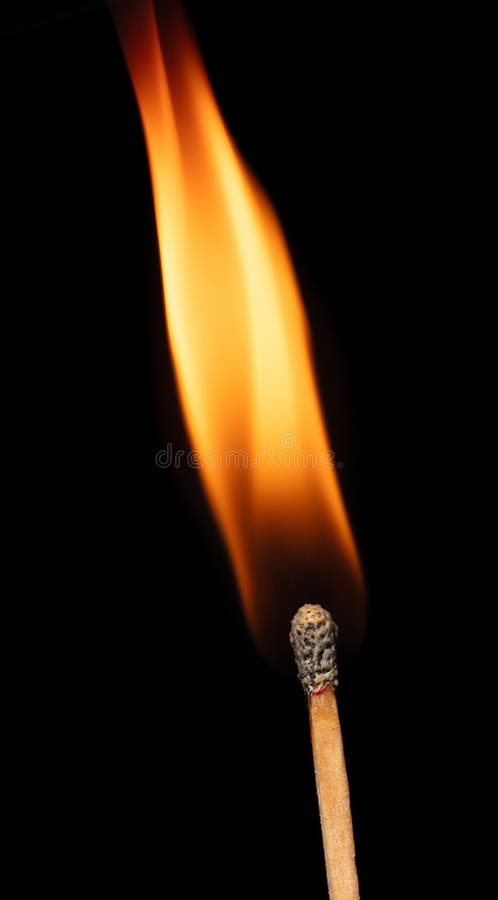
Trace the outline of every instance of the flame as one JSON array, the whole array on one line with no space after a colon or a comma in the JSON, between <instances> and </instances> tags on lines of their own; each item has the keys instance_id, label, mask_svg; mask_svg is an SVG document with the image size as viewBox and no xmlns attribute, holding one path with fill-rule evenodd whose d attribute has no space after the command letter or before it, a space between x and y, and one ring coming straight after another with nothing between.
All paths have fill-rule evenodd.
<instances>
[{"instance_id":1,"label":"flame","mask_svg":"<svg viewBox=\"0 0 498 900\"><path fill-rule=\"evenodd\" d=\"M183 410L202 481L231 557L248 623L261 649L271 656L287 635L290 616L302 602L318 602L330 608L349 643L358 641L363 627L365 601L360 564L334 470L312 365L308 327L295 275L280 225L263 191L243 163L225 127L194 40L179 10L160 27L150 0L140 4L115 6L113 13L139 105L151 171L164 289L167 326Z\"/></svg>"}]
</instances>

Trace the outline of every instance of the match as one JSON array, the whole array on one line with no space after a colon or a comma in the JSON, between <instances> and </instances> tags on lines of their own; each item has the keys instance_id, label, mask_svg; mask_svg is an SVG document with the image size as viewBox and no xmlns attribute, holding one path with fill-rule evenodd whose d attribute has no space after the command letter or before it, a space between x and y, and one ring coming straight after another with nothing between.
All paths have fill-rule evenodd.
<instances>
[{"instance_id":1,"label":"match","mask_svg":"<svg viewBox=\"0 0 498 900\"><path fill-rule=\"evenodd\" d=\"M351 814L348 782L338 710L334 688L338 686L336 644L338 629L329 612L318 605L306 604L299 609L292 620L290 638L301 682L308 698L311 737L329 895L330 900L359 900L360 895L355 860L355 849Z\"/></svg>"}]
</instances>

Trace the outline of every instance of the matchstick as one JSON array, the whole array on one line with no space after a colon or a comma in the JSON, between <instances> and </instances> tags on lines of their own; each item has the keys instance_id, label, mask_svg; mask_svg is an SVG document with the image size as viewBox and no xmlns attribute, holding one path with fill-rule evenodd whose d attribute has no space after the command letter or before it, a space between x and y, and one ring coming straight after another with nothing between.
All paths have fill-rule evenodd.
<instances>
[{"instance_id":1,"label":"matchstick","mask_svg":"<svg viewBox=\"0 0 498 900\"><path fill-rule=\"evenodd\" d=\"M311 736L329 895L332 900L359 900L359 888L355 860L355 852L349 795L349 791L340 724L334 688L338 683L337 678L336 649L337 627L329 613L320 606L307 604L301 607L292 620L290 637L301 682L308 698Z\"/></svg>"}]
</instances>

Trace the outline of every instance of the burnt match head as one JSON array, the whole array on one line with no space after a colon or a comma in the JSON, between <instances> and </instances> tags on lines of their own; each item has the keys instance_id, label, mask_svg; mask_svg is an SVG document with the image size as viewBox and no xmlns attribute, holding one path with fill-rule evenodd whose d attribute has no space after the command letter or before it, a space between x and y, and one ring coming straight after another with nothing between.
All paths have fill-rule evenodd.
<instances>
[{"instance_id":1,"label":"burnt match head","mask_svg":"<svg viewBox=\"0 0 498 900\"><path fill-rule=\"evenodd\" d=\"M338 629L329 612L318 605L305 604L296 612L291 624L290 641L293 649L299 677L306 694L310 695L323 689L328 685L336 687L338 683L337 659L337 649L336 644Z\"/></svg>"}]
</instances>

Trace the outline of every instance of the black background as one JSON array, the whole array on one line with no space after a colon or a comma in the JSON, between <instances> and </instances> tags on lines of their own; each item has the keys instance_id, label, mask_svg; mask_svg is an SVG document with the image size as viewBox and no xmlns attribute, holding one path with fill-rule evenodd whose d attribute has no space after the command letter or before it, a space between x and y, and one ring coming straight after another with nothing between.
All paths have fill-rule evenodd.
<instances>
[{"instance_id":1,"label":"black background","mask_svg":"<svg viewBox=\"0 0 498 900\"><path fill-rule=\"evenodd\" d=\"M17 504L16 525L23 544L37 545L18 572L19 585L34 575L45 600L23 608L17 678L22 681L28 632L37 650L36 678L28 684L26 763L42 796L36 815L63 827L44 863L68 889L98 884L143 895L325 899L326 892L304 699L293 671L275 672L259 658L245 629L226 555L193 470L159 470L154 458L166 441L187 448L165 335L152 201L146 156L134 97L109 13L103 5L52 4L33 13L19 5L2 28L3 123L6 309L14 316L5 333L16 336L10 379L20 390L12 448L26 460L15 489L28 496ZM425 880L430 840L412 840L412 822L427 807L420 771L429 755L438 778L441 768L435 743L420 734L420 669L431 686L431 662L419 613L445 618L444 599L432 569L431 509L424 492L425 476L437 466L424 397L436 315L431 260L438 252L438 197L427 189L437 163L438 99L426 104L424 74L429 47L414 42L410 22L311 2L294 5L255 1L250 4L187 3L219 105L240 150L270 194L290 243L312 327L319 378L343 488L367 577L370 615L366 640L359 656L342 660L340 700L363 898L400 898ZM54 766L52 793L43 777L45 752ZM431 806L431 828L438 832L437 811Z\"/></svg>"}]
</instances>

